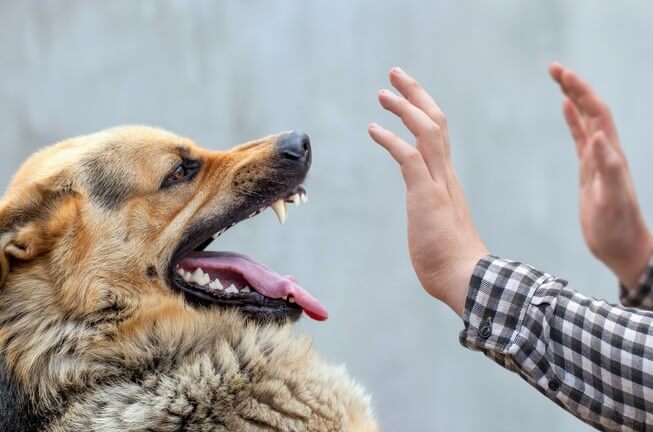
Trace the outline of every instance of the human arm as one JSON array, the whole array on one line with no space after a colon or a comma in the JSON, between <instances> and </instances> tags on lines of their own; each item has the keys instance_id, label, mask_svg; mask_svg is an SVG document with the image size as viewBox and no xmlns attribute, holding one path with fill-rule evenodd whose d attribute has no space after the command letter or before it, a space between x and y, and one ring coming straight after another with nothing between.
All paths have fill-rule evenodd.
<instances>
[{"instance_id":1,"label":"human arm","mask_svg":"<svg viewBox=\"0 0 653 432\"><path fill-rule=\"evenodd\" d=\"M463 191L452 164L446 120L443 113L430 96L417 81L397 67L390 71L390 82L404 97L399 96L389 90L380 90L379 101L383 107L398 116L415 137L416 147L412 146L393 133L376 124L371 124L368 130L372 138L387 150L400 165L406 188L406 204L408 216L408 241L412 264L423 287L428 293L451 307L458 315L462 317L469 278L478 260L488 253L475 228L465 200Z\"/></svg>"},{"instance_id":2,"label":"human arm","mask_svg":"<svg viewBox=\"0 0 653 432\"><path fill-rule=\"evenodd\" d=\"M565 281L520 263L489 256L479 262L471 279L464 318L465 329L460 333L460 342L467 348L480 351L502 366L518 374L548 398L585 422L601 430L637 431L648 430L653 424L653 313L611 305L603 301L587 297L570 288Z\"/></svg>"},{"instance_id":3,"label":"human arm","mask_svg":"<svg viewBox=\"0 0 653 432\"><path fill-rule=\"evenodd\" d=\"M424 290L447 304L463 318L465 325L460 341L467 347L481 351L501 365L517 373L548 397L582 420L606 430L642 430L641 425L653 423L653 379L649 371L653 370L652 314L630 310L585 297L568 288L566 282L527 266L489 256L475 229L451 161L445 118L435 103L414 79L397 68L390 72L390 81L404 97L383 90L378 96L382 106L397 115L415 136L416 148L374 123L369 129L371 137L388 150L400 165L407 190L408 238L412 262Z\"/></svg>"}]
</instances>

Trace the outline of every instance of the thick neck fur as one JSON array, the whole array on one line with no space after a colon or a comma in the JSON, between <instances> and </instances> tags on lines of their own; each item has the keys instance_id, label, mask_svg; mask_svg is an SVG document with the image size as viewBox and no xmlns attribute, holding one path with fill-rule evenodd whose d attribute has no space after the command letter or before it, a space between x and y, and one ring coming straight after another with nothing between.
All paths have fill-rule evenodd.
<instances>
[{"instance_id":1,"label":"thick neck fur","mask_svg":"<svg viewBox=\"0 0 653 432\"><path fill-rule=\"evenodd\" d=\"M221 424L226 431L267 429L310 431L341 430L375 430L367 399L359 387L350 381L341 369L328 367L313 353L308 337L296 335L290 325L262 325L247 321L235 310L199 310L185 305L181 299L174 297L128 311L102 311L98 314L76 315L64 310L52 285L37 277L39 270L29 270L9 278L0 295L0 351L5 361L5 370L25 398L30 413L47 413L52 420L50 428L54 431L90 430L169 430L156 425L171 423L184 426L172 430L214 430ZM134 414L134 410L147 414L144 418ZM138 399L145 394L149 395L145 402ZM172 400L174 407L163 406Z\"/></svg>"}]
</instances>

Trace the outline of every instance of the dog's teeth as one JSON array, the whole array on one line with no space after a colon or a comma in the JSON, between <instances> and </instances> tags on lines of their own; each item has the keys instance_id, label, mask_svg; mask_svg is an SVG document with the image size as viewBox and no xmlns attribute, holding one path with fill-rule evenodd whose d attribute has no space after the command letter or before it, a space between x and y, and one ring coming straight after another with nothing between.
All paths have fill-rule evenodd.
<instances>
[{"instance_id":1,"label":"dog's teeth","mask_svg":"<svg viewBox=\"0 0 653 432\"><path fill-rule=\"evenodd\" d=\"M209 288L216 290L220 290L220 291L224 290L223 286L217 278L209 283Z\"/></svg>"},{"instance_id":2,"label":"dog's teeth","mask_svg":"<svg viewBox=\"0 0 653 432\"><path fill-rule=\"evenodd\" d=\"M300 195L300 198L302 203L306 203L308 200L308 198L306 192L302 192Z\"/></svg>"},{"instance_id":3,"label":"dog's teeth","mask_svg":"<svg viewBox=\"0 0 653 432\"><path fill-rule=\"evenodd\" d=\"M288 200L293 203L297 206L301 203L301 199L298 193L295 193L295 194L289 197Z\"/></svg>"},{"instance_id":4,"label":"dog's teeth","mask_svg":"<svg viewBox=\"0 0 653 432\"><path fill-rule=\"evenodd\" d=\"M253 212L247 217L250 218L251 218L257 215L258 214L255 210L255 212Z\"/></svg>"},{"instance_id":5,"label":"dog's teeth","mask_svg":"<svg viewBox=\"0 0 653 432\"><path fill-rule=\"evenodd\" d=\"M190 282L192 277L192 274L189 272L188 271L184 271L182 275L183 279L187 282Z\"/></svg>"},{"instance_id":6,"label":"dog's teeth","mask_svg":"<svg viewBox=\"0 0 653 432\"><path fill-rule=\"evenodd\" d=\"M287 301L288 299L288 295L284 296L283 295L282 299Z\"/></svg>"},{"instance_id":7,"label":"dog's teeth","mask_svg":"<svg viewBox=\"0 0 653 432\"><path fill-rule=\"evenodd\" d=\"M212 236L214 240L217 240L219 236L220 236L224 233L225 229L226 228L223 228Z\"/></svg>"},{"instance_id":8,"label":"dog's teeth","mask_svg":"<svg viewBox=\"0 0 653 432\"><path fill-rule=\"evenodd\" d=\"M231 285L225 289L225 293L230 294L235 294L239 293L239 291L233 284Z\"/></svg>"},{"instance_id":9,"label":"dog's teeth","mask_svg":"<svg viewBox=\"0 0 653 432\"><path fill-rule=\"evenodd\" d=\"M251 291L250 287L248 286L246 286L241 289L241 293L250 293Z\"/></svg>"},{"instance_id":10,"label":"dog's teeth","mask_svg":"<svg viewBox=\"0 0 653 432\"><path fill-rule=\"evenodd\" d=\"M205 274L202 269L198 267L192 274L190 278L190 281L195 283L199 285L203 285L204 283L205 278Z\"/></svg>"},{"instance_id":11,"label":"dog's teeth","mask_svg":"<svg viewBox=\"0 0 653 432\"><path fill-rule=\"evenodd\" d=\"M176 271L179 275L183 277L183 276L185 272L185 270L183 268L179 267L178 267Z\"/></svg>"},{"instance_id":12,"label":"dog's teeth","mask_svg":"<svg viewBox=\"0 0 653 432\"><path fill-rule=\"evenodd\" d=\"M284 224L287 218L287 207L286 203L282 200L276 200L271 206L274 211L276 214L280 223L280 224Z\"/></svg>"},{"instance_id":13,"label":"dog's teeth","mask_svg":"<svg viewBox=\"0 0 653 432\"><path fill-rule=\"evenodd\" d=\"M291 294L289 297L288 295L288 300L286 300L290 303L295 303L295 300L293 296Z\"/></svg>"}]
</instances>

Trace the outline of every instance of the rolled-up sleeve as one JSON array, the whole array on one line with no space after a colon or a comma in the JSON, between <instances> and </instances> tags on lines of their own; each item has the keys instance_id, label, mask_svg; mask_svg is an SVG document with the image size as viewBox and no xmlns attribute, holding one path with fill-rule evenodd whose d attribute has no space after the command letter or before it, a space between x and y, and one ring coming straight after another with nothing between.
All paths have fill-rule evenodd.
<instances>
[{"instance_id":1,"label":"rolled-up sleeve","mask_svg":"<svg viewBox=\"0 0 653 432\"><path fill-rule=\"evenodd\" d=\"M602 430L626 430L639 431L653 429L653 313L611 305L604 301L589 298L568 287L566 281L517 262L488 256L479 261L471 279L464 312L464 329L460 335L461 344L470 349L480 351L502 366L517 373L546 396L582 420Z\"/></svg>"},{"instance_id":2,"label":"rolled-up sleeve","mask_svg":"<svg viewBox=\"0 0 653 432\"><path fill-rule=\"evenodd\" d=\"M626 287L622 282L620 285L620 300L623 305L629 307L633 307L650 310L653 310L653 254L646 268L640 277L637 284L633 287Z\"/></svg>"}]
</instances>

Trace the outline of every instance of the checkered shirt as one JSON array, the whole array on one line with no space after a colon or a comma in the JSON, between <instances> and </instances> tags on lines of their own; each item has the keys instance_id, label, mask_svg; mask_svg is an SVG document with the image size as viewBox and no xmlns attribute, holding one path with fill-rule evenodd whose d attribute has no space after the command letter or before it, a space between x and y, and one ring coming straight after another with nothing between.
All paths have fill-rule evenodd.
<instances>
[{"instance_id":1,"label":"checkered shirt","mask_svg":"<svg viewBox=\"0 0 653 432\"><path fill-rule=\"evenodd\" d=\"M622 284L620 284L620 298L623 305L630 307L635 307L644 309L653 310L653 257L652 255L647 267L641 276L635 288L629 289Z\"/></svg>"},{"instance_id":2,"label":"checkered shirt","mask_svg":"<svg viewBox=\"0 0 653 432\"><path fill-rule=\"evenodd\" d=\"M616 306L580 294L568 287L566 281L523 264L490 256L479 260L471 279L464 312L464 328L459 337L464 347L482 352L501 366L518 374L547 397L582 420L600 430L639 431L653 430L653 312ZM622 287L622 296L632 306L653 304L651 285L653 281L653 268L649 267L639 286L629 291Z\"/></svg>"}]
</instances>

